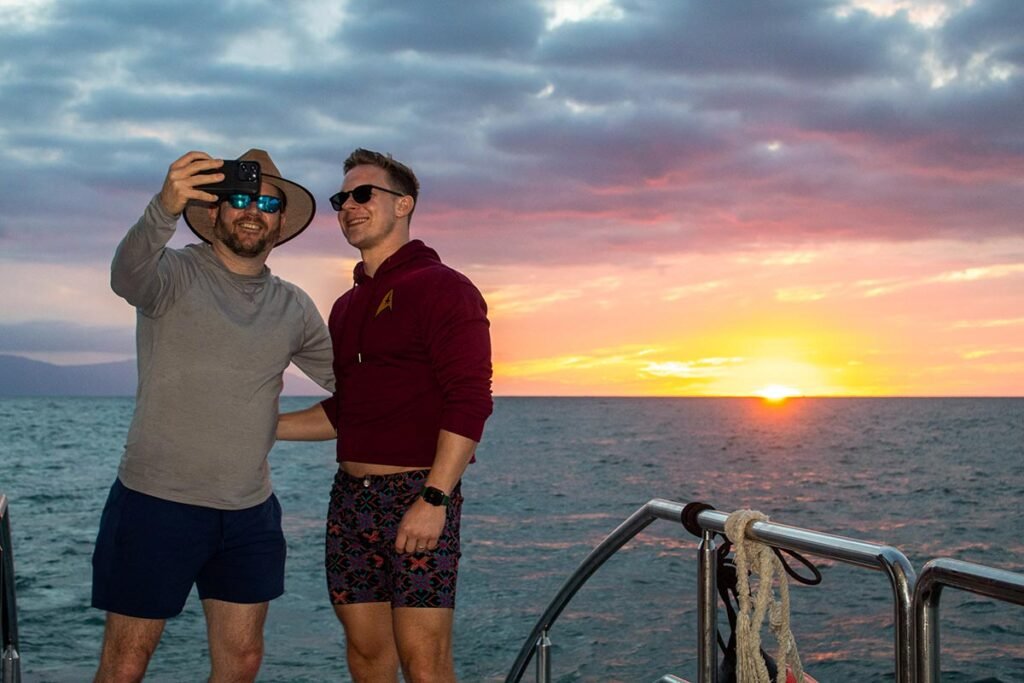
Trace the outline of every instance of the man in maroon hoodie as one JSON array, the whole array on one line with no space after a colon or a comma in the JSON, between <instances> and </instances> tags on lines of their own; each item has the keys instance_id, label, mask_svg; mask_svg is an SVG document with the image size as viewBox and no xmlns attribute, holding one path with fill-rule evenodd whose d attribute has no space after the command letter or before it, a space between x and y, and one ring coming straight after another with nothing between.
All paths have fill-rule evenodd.
<instances>
[{"instance_id":1,"label":"man in maroon hoodie","mask_svg":"<svg viewBox=\"0 0 1024 683\"><path fill-rule=\"evenodd\" d=\"M451 640L458 561L460 556L459 525L462 498L459 482L473 456L492 406L489 326L484 299L469 279L442 263L435 251L409 236L410 221L417 202L419 184L411 169L388 156L358 148L345 160L342 190L330 198L346 240L360 251L362 261L355 267L354 287L337 300L328 319L334 351L336 394L309 409L280 416L279 439L309 440L337 438L338 471L331 491L325 558L329 595L346 634L348 666L355 681L396 681L400 665L407 681L455 681Z\"/></svg>"}]
</instances>

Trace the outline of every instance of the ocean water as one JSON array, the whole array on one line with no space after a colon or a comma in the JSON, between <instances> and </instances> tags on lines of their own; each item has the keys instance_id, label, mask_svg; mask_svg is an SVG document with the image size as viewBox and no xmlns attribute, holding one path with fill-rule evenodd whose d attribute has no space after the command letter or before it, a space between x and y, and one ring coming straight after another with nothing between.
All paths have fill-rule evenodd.
<instances>
[{"instance_id":1,"label":"ocean water","mask_svg":"<svg viewBox=\"0 0 1024 683\"><path fill-rule=\"evenodd\" d=\"M1024 399L798 399L775 405L752 399L633 399L499 398L475 463L465 477L464 548L456 616L455 657L461 681L502 681L533 624L570 573L602 538L650 498L708 502L723 511L754 507L781 523L897 546L919 570L928 559L944 555L1024 573ZM24 681L89 681L100 645L104 615L89 607L91 551L103 503L114 476L132 410L131 399L0 399L0 489L11 501ZM654 681L667 672L696 680L696 540L676 524L659 520L598 571L551 630L556 681ZM325 596L321 554L327 494L335 467L332 443L281 443L270 456L289 546L286 594L271 606L261 681L346 681L342 635ZM823 584L792 589L792 623L805 668L821 681L893 681L891 590L882 573L822 561ZM943 681L1024 681L1024 609L950 590L943 593L941 620ZM170 621L148 674L152 681L205 681L207 666L202 608L193 593L182 616ZM310 400L287 397L284 410L307 406Z\"/></svg>"}]
</instances>

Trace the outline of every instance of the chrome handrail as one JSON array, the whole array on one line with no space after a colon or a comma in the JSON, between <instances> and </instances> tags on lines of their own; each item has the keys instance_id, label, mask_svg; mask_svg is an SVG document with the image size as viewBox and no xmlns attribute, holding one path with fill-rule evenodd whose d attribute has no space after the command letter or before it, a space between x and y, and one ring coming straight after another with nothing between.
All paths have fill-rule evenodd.
<instances>
[{"instance_id":1,"label":"chrome handrail","mask_svg":"<svg viewBox=\"0 0 1024 683\"><path fill-rule=\"evenodd\" d=\"M938 558L927 562L923 568L915 588L916 634L918 641L918 683L938 683L940 679L940 666L939 605L943 587L947 586L1006 602L1024 605L1024 575L969 562L945 558Z\"/></svg>"},{"instance_id":2,"label":"chrome handrail","mask_svg":"<svg viewBox=\"0 0 1024 683\"><path fill-rule=\"evenodd\" d=\"M683 504L662 499L652 499L636 511L603 540L585 559L565 583L540 618L522 647L506 679L506 683L516 683L520 681L535 651L539 652L537 678L538 683L547 683L550 679L550 642L548 632L567 604L595 571L630 540L657 519L680 522Z\"/></svg>"},{"instance_id":3,"label":"chrome handrail","mask_svg":"<svg viewBox=\"0 0 1024 683\"><path fill-rule=\"evenodd\" d=\"M746 537L773 547L807 553L853 565L886 572L893 591L895 607L895 658L897 683L914 683L914 658L913 593L915 582L915 571L903 553L892 547L770 522L758 522L749 525ZM716 683L717 673L714 664L717 656L713 633L701 632L700 647L706 648L706 643L711 642L711 651L703 653L699 659L699 683ZM708 543L712 532L724 533L728 514L708 508L696 514L696 521L704 532L704 544ZM698 608L701 618L701 628L707 628L706 624L712 624L717 607L713 593L701 589L698 593ZM714 574L706 565L714 561L713 553L701 552L701 577Z\"/></svg>"},{"instance_id":4,"label":"chrome handrail","mask_svg":"<svg viewBox=\"0 0 1024 683\"><path fill-rule=\"evenodd\" d=\"M0 494L0 680L4 683L19 683L21 679L20 672L20 661L17 626L17 618L15 594L13 557L7 496Z\"/></svg>"},{"instance_id":5,"label":"chrome handrail","mask_svg":"<svg viewBox=\"0 0 1024 683\"><path fill-rule=\"evenodd\" d=\"M915 683L913 586L917 577L909 560L896 548L770 522L755 522L748 528L747 537L774 547L812 554L849 564L885 572L893 590L895 609L895 662L897 683ZM624 521L590 553L565 583L545 611L524 643L506 679L506 683L519 683L531 658L537 654L537 683L549 683L551 676L550 629L567 604L595 571L630 540L657 519L682 522L684 504L653 498ZM717 591L716 559L714 533L724 533L728 514L712 509L705 509L694 516L703 536L699 545L698 600L698 683L717 683L717 643L716 639Z\"/></svg>"}]
</instances>

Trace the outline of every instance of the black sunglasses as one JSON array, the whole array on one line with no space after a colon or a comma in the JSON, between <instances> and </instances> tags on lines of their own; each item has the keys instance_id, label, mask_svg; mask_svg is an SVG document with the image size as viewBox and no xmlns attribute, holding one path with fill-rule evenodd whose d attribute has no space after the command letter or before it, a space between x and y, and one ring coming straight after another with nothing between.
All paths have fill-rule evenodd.
<instances>
[{"instance_id":1,"label":"black sunglasses","mask_svg":"<svg viewBox=\"0 0 1024 683\"><path fill-rule=\"evenodd\" d=\"M350 191L341 191L330 197L329 201L335 211L340 211L350 195L356 203L364 204L370 200L374 189L380 190L398 196L404 196L406 194L386 188L370 184L365 184L356 187Z\"/></svg>"}]
</instances>

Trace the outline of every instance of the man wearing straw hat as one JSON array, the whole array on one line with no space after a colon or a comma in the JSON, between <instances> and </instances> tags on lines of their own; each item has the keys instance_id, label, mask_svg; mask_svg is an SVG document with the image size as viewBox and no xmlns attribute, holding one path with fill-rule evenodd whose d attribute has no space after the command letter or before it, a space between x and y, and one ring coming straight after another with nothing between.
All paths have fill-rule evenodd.
<instances>
[{"instance_id":1,"label":"man wearing straw hat","mask_svg":"<svg viewBox=\"0 0 1024 683\"><path fill-rule=\"evenodd\" d=\"M316 204L306 188L283 178L265 151L252 149L239 159L258 162L263 175L258 194L207 192L201 186L223 180L222 161L201 152L189 152L171 164L161 191L120 243L111 266L112 289L136 308L139 379L135 411L118 473L103 512L93 560L93 606L108 612L97 681L141 680L160 639L166 619L179 614L193 585L197 586L207 621L212 682L255 680L263 655L263 626L270 600L282 594L286 550L279 504L272 491L267 456L273 444L284 371L292 361L328 392L333 389L331 340L323 320L307 293L271 274L265 263L271 250L301 233L312 220ZM202 242L179 249L167 248L181 214Z\"/></svg>"}]
</instances>

